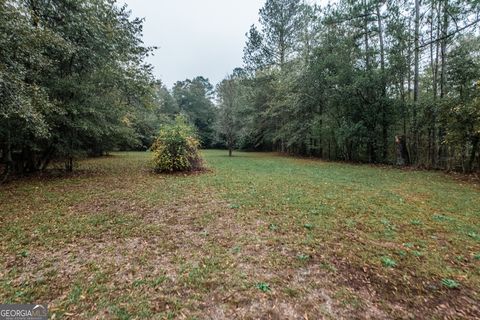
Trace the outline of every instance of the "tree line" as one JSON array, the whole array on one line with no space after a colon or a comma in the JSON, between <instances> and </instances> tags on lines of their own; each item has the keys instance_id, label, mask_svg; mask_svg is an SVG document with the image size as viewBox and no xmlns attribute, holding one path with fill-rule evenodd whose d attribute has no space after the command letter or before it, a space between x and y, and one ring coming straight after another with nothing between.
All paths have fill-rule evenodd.
<instances>
[{"instance_id":1,"label":"tree line","mask_svg":"<svg viewBox=\"0 0 480 320\"><path fill-rule=\"evenodd\" d=\"M359 1L341 0L324 8L299 0L267 0L260 12L259 24L250 28L244 50L244 66L235 70L218 87L219 105L217 131L229 148L279 151L328 159L377 163L409 164L431 168L469 172L480 169L479 149L480 145L480 40L477 27L480 17L480 1L418 0L365 0Z\"/></svg>"},{"instance_id":2,"label":"tree line","mask_svg":"<svg viewBox=\"0 0 480 320\"><path fill-rule=\"evenodd\" d=\"M88 156L100 156L112 150L147 150L153 143L162 124L174 122L174 114L185 113L196 126L205 146L211 145L213 140L213 86L205 79L201 77L176 83L171 92L158 80L154 79L151 66L145 63L145 59L155 48L146 47L141 40L143 20L132 16L126 5L121 6L111 0L0 0L0 183L11 177L44 170L53 164L72 172L76 158Z\"/></svg>"},{"instance_id":3,"label":"tree line","mask_svg":"<svg viewBox=\"0 0 480 320\"><path fill-rule=\"evenodd\" d=\"M44 169L54 160L62 159L68 172L73 170L73 159L80 154L100 155L118 145L133 146L140 143L134 126L139 109L155 103L154 81L150 68L143 61L153 48L144 47L141 40L142 23L141 19L131 19L126 6L120 7L111 1L103 0L76 1L72 0L9 0L0 2L0 104L0 179L5 180L9 174L24 174Z\"/></svg>"},{"instance_id":4,"label":"tree line","mask_svg":"<svg viewBox=\"0 0 480 320\"><path fill-rule=\"evenodd\" d=\"M68 171L73 170L75 159L85 156L100 156L111 150L148 150L163 125L174 123L176 115L183 114L196 129L203 148L227 147L231 153L233 149L275 151L334 160L421 166L431 168L471 172L480 168L480 40L478 32L480 1L453 0L341 0L324 8L301 0L267 0L260 12L260 23L248 29L243 64L215 87L202 76L177 82L170 90L152 76L152 68L144 59L155 50L142 44L142 20L131 16L129 9L111 0L0 0L0 182L12 176L41 171L53 164L60 164Z\"/></svg>"}]
</instances>

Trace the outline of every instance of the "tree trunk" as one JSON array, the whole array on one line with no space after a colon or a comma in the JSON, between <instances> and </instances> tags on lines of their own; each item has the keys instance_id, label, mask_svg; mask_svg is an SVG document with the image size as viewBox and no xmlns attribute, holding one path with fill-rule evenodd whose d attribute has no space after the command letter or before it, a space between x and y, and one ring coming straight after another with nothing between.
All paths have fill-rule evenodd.
<instances>
[{"instance_id":1,"label":"tree trunk","mask_svg":"<svg viewBox=\"0 0 480 320\"><path fill-rule=\"evenodd\" d=\"M369 19L369 15L367 3L366 1L363 2L364 8L364 21L363 19L365 50L365 70L368 77L370 78L371 63L370 56L369 33L369 24L368 26ZM367 145L368 162L373 163L377 162L376 149L376 137L369 135ZM370 101L371 93L370 87L367 85L366 91L367 101ZM349 161L353 161L353 150L350 150ZM369 125L370 126L369 130L374 130L374 125L373 128Z\"/></svg>"},{"instance_id":2,"label":"tree trunk","mask_svg":"<svg viewBox=\"0 0 480 320\"><path fill-rule=\"evenodd\" d=\"M440 73L440 98L443 99L446 93L446 65L447 45L448 23L448 1L445 1L443 11L442 36L440 47L441 64ZM447 154L446 146L443 142L445 135L445 129L440 125L438 136L440 144L439 150L438 159L440 166L444 167L446 162Z\"/></svg>"},{"instance_id":3,"label":"tree trunk","mask_svg":"<svg viewBox=\"0 0 480 320\"><path fill-rule=\"evenodd\" d=\"M431 47L432 61L433 85L433 98L432 123L432 143L433 143L431 156L432 164L434 168L438 167L437 154L438 150L437 131L437 122L438 104L437 100L438 94L438 78L439 56L439 44L437 41L435 44L435 58L433 58L433 47ZM438 39L440 36L441 20L440 22L441 2L439 2L437 9L437 23L436 38ZM432 13L434 8L432 3ZM432 20L432 30L433 28L433 18Z\"/></svg>"},{"instance_id":4,"label":"tree trunk","mask_svg":"<svg viewBox=\"0 0 480 320\"><path fill-rule=\"evenodd\" d=\"M229 147L229 157L232 157L233 150L232 147Z\"/></svg>"},{"instance_id":5,"label":"tree trunk","mask_svg":"<svg viewBox=\"0 0 480 320\"><path fill-rule=\"evenodd\" d=\"M370 61L369 46L368 27L368 15L367 6L365 2L364 3L365 8L364 15L364 33L365 49L366 69L367 73L370 69Z\"/></svg>"},{"instance_id":6,"label":"tree trunk","mask_svg":"<svg viewBox=\"0 0 480 320\"><path fill-rule=\"evenodd\" d=\"M402 125L403 135L406 136L407 134L407 118L406 120L407 112L407 106L405 94L405 74L402 73L399 85L400 94L402 105Z\"/></svg>"},{"instance_id":7,"label":"tree trunk","mask_svg":"<svg viewBox=\"0 0 480 320\"><path fill-rule=\"evenodd\" d=\"M6 182L11 172L13 164L12 156L11 151L11 137L10 130L7 130L7 141L5 145L5 148L3 156L3 161L5 165L5 167L3 171L0 175L0 184L2 184Z\"/></svg>"},{"instance_id":8,"label":"tree trunk","mask_svg":"<svg viewBox=\"0 0 480 320\"><path fill-rule=\"evenodd\" d=\"M399 136L396 136L395 139L396 144L397 148L396 147L397 153L397 159L396 164L399 166L408 166L410 163L410 159L407 147L406 141L406 137L403 135Z\"/></svg>"},{"instance_id":9,"label":"tree trunk","mask_svg":"<svg viewBox=\"0 0 480 320\"><path fill-rule=\"evenodd\" d=\"M382 87L381 95L382 115L382 135L383 145L382 160L386 161L388 154L388 134L387 111L386 105L387 101L386 89L385 66L385 57L384 44L383 29L380 11L380 1L377 1L376 11L377 15L378 30L379 34L380 50L381 73Z\"/></svg>"},{"instance_id":10,"label":"tree trunk","mask_svg":"<svg viewBox=\"0 0 480 320\"><path fill-rule=\"evenodd\" d=\"M407 54L408 67L407 76L407 83L408 97L408 101L411 102L412 100L412 87L411 83L412 77L411 63L412 53L411 47L412 46L408 45ZM409 23L408 28L409 34L408 38L408 42L411 43L411 33L410 35L411 29L411 20L409 17Z\"/></svg>"},{"instance_id":11,"label":"tree trunk","mask_svg":"<svg viewBox=\"0 0 480 320\"><path fill-rule=\"evenodd\" d=\"M415 16L414 47L414 86L413 109L413 151L413 157L415 162L418 161L418 135L417 112L419 96L419 63L420 49L419 45L420 27L420 0L415 0Z\"/></svg>"},{"instance_id":12,"label":"tree trunk","mask_svg":"<svg viewBox=\"0 0 480 320\"><path fill-rule=\"evenodd\" d=\"M466 169L467 173L471 173L473 170L473 166L476 156L477 152L479 148L480 140L480 135L479 137L478 135L474 137L472 141L472 148L469 159L467 164L467 168Z\"/></svg>"},{"instance_id":13,"label":"tree trunk","mask_svg":"<svg viewBox=\"0 0 480 320\"><path fill-rule=\"evenodd\" d=\"M74 157L70 156L65 160L65 168L66 172L70 173L73 172L73 158Z\"/></svg>"},{"instance_id":14,"label":"tree trunk","mask_svg":"<svg viewBox=\"0 0 480 320\"><path fill-rule=\"evenodd\" d=\"M37 166L38 170L43 171L45 171L49 164L54 153L54 148L50 147L47 147L40 159L38 161Z\"/></svg>"}]
</instances>

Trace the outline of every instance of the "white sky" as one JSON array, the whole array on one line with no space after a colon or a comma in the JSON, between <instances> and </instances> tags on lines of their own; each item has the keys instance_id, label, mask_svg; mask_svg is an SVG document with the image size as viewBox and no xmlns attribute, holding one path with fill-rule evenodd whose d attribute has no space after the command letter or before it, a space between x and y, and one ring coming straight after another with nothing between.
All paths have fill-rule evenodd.
<instances>
[{"instance_id":1,"label":"white sky","mask_svg":"<svg viewBox=\"0 0 480 320\"><path fill-rule=\"evenodd\" d=\"M201 75L209 79L212 84L219 82L236 67L242 67L243 48L246 40L245 35L251 25L258 21L258 11L263 5L265 0L123 0L132 11L134 17L145 18L144 27L144 45L158 47L154 55L147 60L154 66L154 75L169 87L176 81ZM317 3L327 4L328 0L316 0Z\"/></svg>"}]
</instances>

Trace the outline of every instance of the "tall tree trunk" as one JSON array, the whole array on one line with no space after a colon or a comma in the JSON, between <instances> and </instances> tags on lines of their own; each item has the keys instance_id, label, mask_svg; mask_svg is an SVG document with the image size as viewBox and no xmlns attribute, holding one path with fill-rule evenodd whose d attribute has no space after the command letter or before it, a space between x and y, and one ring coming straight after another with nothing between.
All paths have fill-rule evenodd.
<instances>
[{"instance_id":1,"label":"tall tree trunk","mask_svg":"<svg viewBox=\"0 0 480 320\"><path fill-rule=\"evenodd\" d=\"M363 19L364 27L364 31L365 53L365 70L367 75L370 79L370 72L371 68L370 57L369 34L368 21L369 15L367 3L366 1L363 2L364 10L364 21ZM368 138L367 146L368 162L376 162L375 137L374 135L370 134ZM370 99L370 95L371 91L368 84L366 93L367 99ZM353 152L351 152L350 158L353 158ZM374 130L374 128L370 128L370 130Z\"/></svg>"},{"instance_id":2,"label":"tall tree trunk","mask_svg":"<svg viewBox=\"0 0 480 320\"><path fill-rule=\"evenodd\" d=\"M380 52L381 74L381 78L382 84L381 93L382 117L382 139L383 145L382 160L386 162L388 155L388 132L387 109L386 104L387 102L386 87L385 60L384 42L382 21L380 9L381 3L377 0L376 10L377 16L378 29L380 46Z\"/></svg>"},{"instance_id":3,"label":"tall tree trunk","mask_svg":"<svg viewBox=\"0 0 480 320\"><path fill-rule=\"evenodd\" d=\"M413 147L413 157L415 162L419 161L418 160L418 125L417 112L419 96L419 67L420 49L419 45L420 27L420 0L415 0L415 16L414 47L414 86L413 109L413 140L414 138Z\"/></svg>"},{"instance_id":4,"label":"tall tree trunk","mask_svg":"<svg viewBox=\"0 0 480 320\"><path fill-rule=\"evenodd\" d=\"M440 99L444 99L446 92L446 65L447 47L448 23L449 25L448 16L448 1L444 1L443 14L442 33L442 37L440 45L440 56L441 60L440 77ZM439 132L439 137L440 144L438 157L440 166L444 167L446 163L447 153L446 146L444 143L445 133L445 129L440 125Z\"/></svg>"},{"instance_id":5,"label":"tall tree trunk","mask_svg":"<svg viewBox=\"0 0 480 320\"><path fill-rule=\"evenodd\" d=\"M403 136L406 137L407 133L407 121L406 116L407 118L407 112L406 107L407 109L407 104L405 96L405 79L403 74L401 78L400 89L400 93L402 104L402 117L403 125L402 123L403 129Z\"/></svg>"},{"instance_id":6,"label":"tall tree trunk","mask_svg":"<svg viewBox=\"0 0 480 320\"><path fill-rule=\"evenodd\" d=\"M412 85L411 87L412 79L412 66L411 62L412 58L412 52L411 45L407 45L407 62L408 66L407 71L407 103L404 103L403 112L403 133L406 138L407 136L407 117L409 117L409 111L408 109L410 104L412 100ZM409 18L408 21L408 43L411 43L411 18ZM402 86L404 86L404 83L402 83ZM407 140L407 144L408 146L408 142Z\"/></svg>"},{"instance_id":7,"label":"tall tree trunk","mask_svg":"<svg viewBox=\"0 0 480 320\"><path fill-rule=\"evenodd\" d=\"M408 84L407 82L408 97L408 101L411 102L412 100L412 70L411 66L412 52L411 47L412 46L408 45L407 54L408 67L407 78ZM411 20L409 17L409 24L408 28L409 34L408 41L410 44L411 40L411 34L410 36L411 28Z\"/></svg>"},{"instance_id":8,"label":"tall tree trunk","mask_svg":"<svg viewBox=\"0 0 480 320\"><path fill-rule=\"evenodd\" d=\"M438 146L439 144L437 138L438 138L437 133L437 120L438 108L439 108L437 99L438 95L438 80L439 58L439 49L440 47L438 41L437 41L435 47L435 60L433 74L433 83L434 99L433 122L434 122L433 127L433 138L434 145L433 156L433 166L436 167L438 166L437 156ZM440 37L440 31L441 23L440 19L441 7L441 3L439 1L437 11L437 30L436 35L437 39Z\"/></svg>"},{"instance_id":9,"label":"tall tree trunk","mask_svg":"<svg viewBox=\"0 0 480 320\"><path fill-rule=\"evenodd\" d=\"M433 112L435 100L435 94L433 88L432 94L433 102L428 108L429 125L428 128L428 165L434 168L434 150L434 143L433 139L435 128L434 130ZM434 11L435 1L431 0L430 17L430 28L429 32L430 38L430 68L432 73L432 77L434 77L434 55L433 30L435 15ZM432 88L434 85L434 79L432 82Z\"/></svg>"},{"instance_id":10,"label":"tall tree trunk","mask_svg":"<svg viewBox=\"0 0 480 320\"><path fill-rule=\"evenodd\" d=\"M368 26L368 16L367 5L365 1L364 3L364 32L365 50L366 68L367 74L370 70L370 56L369 49L370 51L369 45Z\"/></svg>"}]
</instances>

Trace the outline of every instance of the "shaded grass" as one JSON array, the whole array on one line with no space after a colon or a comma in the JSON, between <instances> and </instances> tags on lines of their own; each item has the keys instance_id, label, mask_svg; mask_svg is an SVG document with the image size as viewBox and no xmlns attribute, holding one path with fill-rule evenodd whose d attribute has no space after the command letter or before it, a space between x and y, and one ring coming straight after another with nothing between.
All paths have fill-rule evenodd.
<instances>
[{"instance_id":1,"label":"shaded grass","mask_svg":"<svg viewBox=\"0 0 480 320\"><path fill-rule=\"evenodd\" d=\"M168 318L185 316L198 317L206 315L222 317L280 313L309 314L313 317L348 318L353 312L360 318L403 317L410 315L423 315L426 309L433 316L458 315L475 317L478 313L480 278L480 194L478 186L460 182L436 172L417 172L289 158L265 153L240 153L229 159L223 151L204 151L210 173L185 176L154 175L149 171L149 153L119 153L112 157L81 161L78 174L68 178L32 179L15 182L0 191L0 262L3 267L0 276L0 300L8 302L48 301L57 317ZM441 285L447 278L460 285L453 290ZM319 305L312 308L310 300Z\"/></svg>"}]
</instances>

